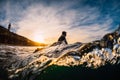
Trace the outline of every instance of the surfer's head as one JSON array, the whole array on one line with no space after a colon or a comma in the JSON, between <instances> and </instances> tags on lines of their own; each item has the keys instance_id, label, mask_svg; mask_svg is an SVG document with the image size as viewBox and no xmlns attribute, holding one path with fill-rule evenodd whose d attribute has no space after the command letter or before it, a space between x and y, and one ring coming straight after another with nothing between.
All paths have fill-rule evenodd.
<instances>
[{"instance_id":1,"label":"surfer's head","mask_svg":"<svg viewBox=\"0 0 120 80\"><path fill-rule=\"evenodd\" d=\"M66 31L62 31L62 35L66 36L67 32Z\"/></svg>"}]
</instances>

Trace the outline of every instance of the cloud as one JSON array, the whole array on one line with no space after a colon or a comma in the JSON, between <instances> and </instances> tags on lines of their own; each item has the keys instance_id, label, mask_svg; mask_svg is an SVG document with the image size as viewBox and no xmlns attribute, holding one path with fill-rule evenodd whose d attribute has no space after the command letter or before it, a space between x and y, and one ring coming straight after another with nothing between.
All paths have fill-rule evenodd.
<instances>
[{"instance_id":1,"label":"cloud","mask_svg":"<svg viewBox=\"0 0 120 80\"><path fill-rule=\"evenodd\" d=\"M77 5L76 2L70 2L66 1L58 4L52 3L48 5L49 4L38 3L34 3L30 5L25 5L27 6L25 9L20 7L21 5L22 4L18 4L11 7L13 8L14 7L16 8L11 12L8 14L11 15L6 17L9 17L16 18L15 21L14 25L13 23L14 28L18 27L17 28L16 34L17 33L26 37L30 39L35 40L36 37L44 39L46 43L52 43L56 41L61 34L62 31L67 31L68 34L67 37L69 43L77 42L88 42L96 39L100 39L104 34L110 32L109 30L108 32L109 27L113 22L113 21L109 16L104 18L100 20L99 18L101 18L101 13L97 7L92 7L87 5L85 6L79 6L79 8L74 8L73 6ZM100 21L102 20L102 22L100 25L99 21ZM9 21L8 18L7 20ZM9 11L8 9L7 11ZM4 21L6 21L5 19Z\"/></svg>"}]
</instances>

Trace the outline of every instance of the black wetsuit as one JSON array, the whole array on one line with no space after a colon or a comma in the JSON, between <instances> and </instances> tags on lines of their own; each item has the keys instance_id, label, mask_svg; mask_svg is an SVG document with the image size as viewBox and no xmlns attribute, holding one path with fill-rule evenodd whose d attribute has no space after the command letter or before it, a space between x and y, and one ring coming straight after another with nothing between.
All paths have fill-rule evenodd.
<instances>
[{"instance_id":1,"label":"black wetsuit","mask_svg":"<svg viewBox=\"0 0 120 80\"><path fill-rule=\"evenodd\" d=\"M60 42L64 41L66 45L67 44L68 44L64 35L61 35L59 39L58 38L58 42Z\"/></svg>"}]
</instances>

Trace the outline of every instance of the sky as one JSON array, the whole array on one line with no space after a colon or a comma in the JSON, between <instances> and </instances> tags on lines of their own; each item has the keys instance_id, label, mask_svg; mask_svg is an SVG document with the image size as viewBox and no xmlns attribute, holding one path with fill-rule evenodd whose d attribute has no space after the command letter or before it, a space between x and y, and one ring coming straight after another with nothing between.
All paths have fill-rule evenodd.
<instances>
[{"instance_id":1,"label":"sky","mask_svg":"<svg viewBox=\"0 0 120 80\"><path fill-rule=\"evenodd\" d=\"M11 23L11 31L23 36L24 36L34 41L51 44L51 43L56 42L61 34L62 31L66 31L67 32L67 36L66 36L68 43L83 42L89 42L95 40L101 39L105 34L113 31L117 28L120 23L120 1L118 0L0 0L0 25L5 26L3 27L7 28L8 24Z\"/></svg>"}]
</instances>

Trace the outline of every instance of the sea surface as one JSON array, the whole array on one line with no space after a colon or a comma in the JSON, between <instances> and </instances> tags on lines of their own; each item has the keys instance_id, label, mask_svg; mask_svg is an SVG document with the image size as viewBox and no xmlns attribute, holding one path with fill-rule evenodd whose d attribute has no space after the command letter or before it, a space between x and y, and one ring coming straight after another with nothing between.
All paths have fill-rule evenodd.
<instances>
[{"instance_id":1,"label":"sea surface","mask_svg":"<svg viewBox=\"0 0 120 80\"><path fill-rule=\"evenodd\" d=\"M7 80L7 79L16 80L105 80L119 78L118 74L120 73L120 68L119 70L120 64L120 56L119 54L115 54L109 49L98 49L96 48L91 51L92 52L86 53L82 56L79 56L78 53L78 49L80 48L81 44L79 43L74 43L76 44L63 45L65 44L54 46L49 46L43 47L39 46L35 47L21 46L17 46L1 45L0 48L0 70L3 70L1 74L0 72L0 77ZM36 52L34 51L38 49L38 51ZM9 78L4 78L7 77Z\"/></svg>"}]
</instances>

